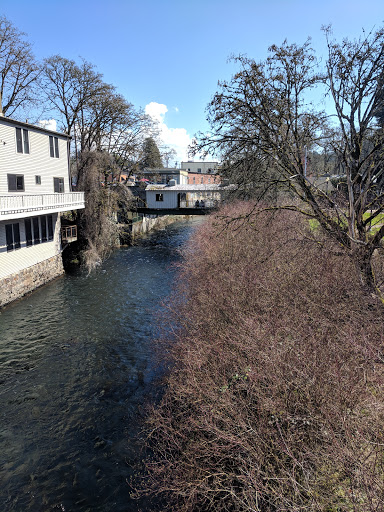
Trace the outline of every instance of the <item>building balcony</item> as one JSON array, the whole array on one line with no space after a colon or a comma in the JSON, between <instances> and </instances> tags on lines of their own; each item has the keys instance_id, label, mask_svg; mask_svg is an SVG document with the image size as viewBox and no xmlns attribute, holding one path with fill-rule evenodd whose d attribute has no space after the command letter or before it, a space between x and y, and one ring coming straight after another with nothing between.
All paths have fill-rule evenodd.
<instances>
[{"instance_id":1,"label":"building balcony","mask_svg":"<svg viewBox=\"0 0 384 512\"><path fill-rule=\"evenodd\" d=\"M4 195L0 196L0 221L15 219L66 211L85 208L84 192L69 192L67 193L37 194L35 195Z\"/></svg>"},{"instance_id":2,"label":"building balcony","mask_svg":"<svg viewBox=\"0 0 384 512\"><path fill-rule=\"evenodd\" d=\"M77 241L77 226L75 225L71 225L69 226L65 226L61 228L61 240L63 244L67 244L72 242Z\"/></svg>"}]
</instances>

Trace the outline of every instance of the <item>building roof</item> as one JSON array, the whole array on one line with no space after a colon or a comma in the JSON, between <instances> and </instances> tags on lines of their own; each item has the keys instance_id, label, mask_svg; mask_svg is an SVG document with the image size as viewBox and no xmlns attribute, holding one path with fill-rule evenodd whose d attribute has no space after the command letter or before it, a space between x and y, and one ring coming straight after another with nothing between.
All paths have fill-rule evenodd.
<instances>
[{"instance_id":1,"label":"building roof","mask_svg":"<svg viewBox=\"0 0 384 512\"><path fill-rule=\"evenodd\" d=\"M185 184L169 186L167 185L155 184L153 185L149 185L146 187L146 191L174 191L183 192L206 191L210 191L229 190L234 188L234 185L230 185L224 186L217 184Z\"/></svg>"},{"instance_id":2,"label":"building roof","mask_svg":"<svg viewBox=\"0 0 384 512\"><path fill-rule=\"evenodd\" d=\"M214 164L219 165L220 162L216 161L196 161L191 160L187 161L182 161L181 164Z\"/></svg>"},{"instance_id":3,"label":"building roof","mask_svg":"<svg viewBox=\"0 0 384 512\"><path fill-rule=\"evenodd\" d=\"M27 123L29 122L24 122L12 119L4 116L5 115L0 115L0 122L4 122L10 124L10 125L19 126L30 129L35 129L42 132L50 134L55 134L53 135L64 137L68 139L72 138L70 135L52 130L47 129L38 125Z\"/></svg>"},{"instance_id":4,"label":"building roof","mask_svg":"<svg viewBox=\"0 0 384 512\"><path fill-rule=\"evenodd\" d=\"M171 168L146 168L142 171L140 172L145 173L151 173L149 174L158 173L169 173L167 174L173 173L178 174L182 171L185 171L185 169Z\"/></svg>"}]
</instances>

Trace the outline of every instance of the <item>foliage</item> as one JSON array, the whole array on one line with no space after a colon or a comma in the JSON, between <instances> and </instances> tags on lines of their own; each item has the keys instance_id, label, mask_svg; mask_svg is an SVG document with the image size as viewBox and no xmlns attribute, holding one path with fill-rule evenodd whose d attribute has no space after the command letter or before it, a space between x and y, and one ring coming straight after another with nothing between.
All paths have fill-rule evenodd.
<instances>
[{"instance_id":1,"label":"foliage","mask_svg":"<svg viewBox=\"0 0 384 512\"><path fill-rule=\"evenodd\" d=\"M353 272L353 265L329 239L315 238L297 214L282 211L254 214L252 206L238 204L203 223L196 232L181 264L178 290L169 306L171 334L159 341L159 351L169 357L166 361L171 371L165 381L165 392L160 403L152 409L147 426L147 439L151 455L140 493L161 497L164 511L248 511L273 512L281 511L366 512L382 510L384 506L383 396L383 311L370 296L365 294Z\"/></svg>"},{"instance_id":2,"label":"foliage","mask_svg":"<svg viewBox=\"0 0 384 512\"><path fill-rule=\"evenodd\" d=\"M158 147L155 141L151 136L145 139L143 147L143 155L141 160L140 167L142 170L146 168L153 168L157 169L159 168L163 168L162 160L160 152Z\"/></svg>"}]
</instances>

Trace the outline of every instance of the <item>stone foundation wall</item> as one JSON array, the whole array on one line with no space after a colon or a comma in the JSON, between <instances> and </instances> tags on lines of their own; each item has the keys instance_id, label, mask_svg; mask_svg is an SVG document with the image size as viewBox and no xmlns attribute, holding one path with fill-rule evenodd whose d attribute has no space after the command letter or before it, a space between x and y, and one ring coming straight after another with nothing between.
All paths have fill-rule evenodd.
<instances>
[{"instance_id":1,"label":"stone foundation wall","mask_svg":"<svg viewBox=\"0 0 384 512\"><path fill-rule=\"evenodd\" d=\"M57 255L25 269L16 274L13 274L0 280L0 307L1 307L23 296L41 286L47 283L56 277L64 273L61 253Z\"/></svg>"}]
</instances>

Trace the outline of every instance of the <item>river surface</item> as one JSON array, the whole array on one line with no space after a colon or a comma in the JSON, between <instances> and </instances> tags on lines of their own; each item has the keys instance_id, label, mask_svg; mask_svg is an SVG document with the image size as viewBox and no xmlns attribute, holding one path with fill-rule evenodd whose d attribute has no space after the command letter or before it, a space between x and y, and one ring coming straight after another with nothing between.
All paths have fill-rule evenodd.
<instances>
[{"instance_id":1,"label":"river surface","mask_svg":"<svg viewBox=\"0 0 384 512\"><path fill-rule=\"evenodd\" d=\"M181 258L179 250L187 240L197 221L178 223L146 238L137 246L119 249L91 275L81 272L59 278L0 311L0 512L83 512L90 511L115 512L149 510L144 501L138 502L131 497L131 489L128 483L134 472L133 466L140 456L138 436L143 403L155 392L155 379L159 371L153 355L153 341L156 335L158 317L162 300L170 293L175 273L173 264Z\"/></svg>"}]
</instances>

